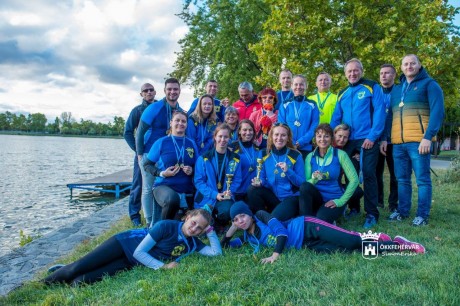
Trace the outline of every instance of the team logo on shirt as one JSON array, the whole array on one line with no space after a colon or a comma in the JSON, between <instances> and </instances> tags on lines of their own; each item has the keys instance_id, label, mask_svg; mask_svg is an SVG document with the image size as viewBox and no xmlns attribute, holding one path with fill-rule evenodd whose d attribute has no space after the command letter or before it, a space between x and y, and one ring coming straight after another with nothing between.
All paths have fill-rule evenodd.
<instances>
[{"instance_id":1,"label":"team logo on shirt","mask_svg":"<svg viewBox=\"0 0 460 306\"><path fill-rule=\"evenodd\" d=\"M220 106L216 106L218 105L214 106L215 112L217 112L215 113L220 112Z\"/></svg>"},{"instance_id":2,"label":"team logo on shirt","mask_svg":"<svg viewBox=\"0 0 460 306\"><path fill-rule=\"evenodd\" d=\"M177 257L181 255L185 249L185 247L182 243L181 245L176 246L171 253L172 258L173 257Z\"/></svg>"},{"instance_id":3,"label":"team logo on shirt","mask_svg":"<svg viewBox=\"0 0 460 306\"><path fill-rule=\"evenodd\" d=\"M358 99L363 99L365 96L365 91L362 91L358 93Z\"/></svg>"},{"instance_id":4,"label":"team logo on shirt","mask_svg":"<svg viewBox=\"0 0 460 306\"><path fill-rule=\"evenodd\" d=\"M193 158L194 156L194 149L190 147L186 148L186 150L190 158Z\"/></svg>"},{"instance_id":5,"label":"team logo on shirt","mask_svg":"<svg viewBox=\"0 0 460 306\"><path fill-rule=\"evenodd\" d=\"M267 238L266 243L268 247L272 247L276 246L276 237L275 237L272 235L268 235Z\"/></svg>"}]
</instances>

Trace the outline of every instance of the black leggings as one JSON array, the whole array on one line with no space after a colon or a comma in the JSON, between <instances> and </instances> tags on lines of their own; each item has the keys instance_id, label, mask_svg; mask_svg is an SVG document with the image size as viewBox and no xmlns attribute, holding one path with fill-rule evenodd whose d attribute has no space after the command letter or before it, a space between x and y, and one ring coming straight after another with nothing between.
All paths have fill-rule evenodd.
<instances>
[{"instance_id":1,"label":"black leggings","mask_svg":"<svg viewBox=\"0 0 460 306\"><path fill-rule=\"evenodd\" d=\"M309 216L316 216L316 218L323 220L327 222L332 223L342 216L346 206L331 208L325 207L323 199L321 194L316 187L312 184L308 182L304 182L300 187L300 194L299 198L300 208L300 215Z\"/></svg>"},{"instance_id":2,"label":"black leggings","mask_svg":"<svg viewBox=\"0 0 460 306\"><path fill-rule=\"evenodd\" d=\"M59 269L45 278L43 281L48 284L57 283L61 282L76 285L82 283L86 283L90 284L102 280L104 275L112 276L113 275L120 271L129 269L133 267L126 256L121 245L114 235L88 254L78 260Z\"/></svg>"},{"instance_id":3,"label":"black leggings","mask_svg":"<svg viewBox=\"0 0 460 306\"><path fill-rule=\"evenodd\" d=\"M286 198L281 202L277 197L271 190L264 187L257 187L259 188L248 189L248 202L249 206L254 213L260 210L264 210L269 212L276 218L281 221L285 221L295 217L299 215L299 200L297 196L293 196Z\"/></svg>"}]
</instances>

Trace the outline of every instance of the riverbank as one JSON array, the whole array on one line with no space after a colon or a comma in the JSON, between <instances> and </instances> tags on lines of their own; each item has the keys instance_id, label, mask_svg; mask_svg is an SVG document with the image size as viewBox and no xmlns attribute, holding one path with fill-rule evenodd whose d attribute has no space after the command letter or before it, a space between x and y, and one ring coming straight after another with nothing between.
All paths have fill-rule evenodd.
<instances>
[{"instance_id":1,"label":"riverbank","mask_svg":"<svg viewBox=\"0 0 460 306\"><path fill-rule=\"evenodd\" d=\"M66 134L51 134L43 132L33 132L13 131L0 131L0 135L8 135L29 136L42 136L63 137L68 137L89 138L98 138L119 139L123 139L123 136L119 135L118 136L110 135L111 136L105 135L88 135Z\"/></svg>"},{"instance_id":2,"label":"riverbank","mask_svg":"<svg viewBox=\"0 0 460 306\"><path fill-rule=\"evenodd\" d=\"M42 270L60 258L67 255L73 251L75 247L85 241L96 237L112 227L116 221L117 222L127 215L129 196L123 199L71 224L62 227L46 235L31 242L23 247L18 248L7 254L0 257L0 295L4 295L24 282L32 280L36 277L36 273Z\"/></svg>"}]
</instances>

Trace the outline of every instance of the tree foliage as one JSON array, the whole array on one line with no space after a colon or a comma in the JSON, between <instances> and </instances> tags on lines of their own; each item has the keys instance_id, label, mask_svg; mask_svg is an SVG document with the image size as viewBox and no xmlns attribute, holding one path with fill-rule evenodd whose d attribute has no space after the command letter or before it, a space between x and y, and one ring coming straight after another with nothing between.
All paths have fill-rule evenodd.
<instances>
[{"instance_id":1,"label":"tree foliage","mask_svg":"<svg viewBox=\"0 0 460 306\"><path fill-rule=\"evenodd\" d=\"M256 76L260 74L262 70L255 53L248 48L250 44L258 42L262 36L262 22L269 16L270 11L264 4L262 0L211 0L197 1L193 3L189 0L185 4L182 12L178 15L189 27L189 33L179 41L181 48L175 64L175 70L171 75L178 78L182 82L186 82L194 88L196 94L202 93L206 80L213 79L219 80L219 97L227 96L234 101L238 96L237 88L239 83L246 80L253 82Z\"/></svg>"},{"instance_id":2,"label":"tree foliage","mask_svg":"<svg viewBox=\"0 0 460 306\"><path fill-rule=\"evenodd\" d=\"M384 63L392 63L398 70L403 56L408 53L418 54L427 70L440 84L447 96L452 95L459 96L460 58L459 29L452 24L458 9L441 0L400 1L396 0L378 0L374 1L356 0L322 0L300 1L278 0L207 0L198 2L195 12L189 0L180 16L190 28L189 34L179 42L182 48L175 64L176 69L173 74L197 88L201 88L208 78L217 78L225 94L235 94L237 84L244 80L255 81L262 86L278 87L278 74L282 68L289 68L295 73L305 74L311 85L319 72L328 71L333 77L335 91L347 84L343 72L343 64L354 56L362 60L367 78L377 79L380 66ZM310 93L315 88L310 86Z\"/></svg>"}]
</instances>

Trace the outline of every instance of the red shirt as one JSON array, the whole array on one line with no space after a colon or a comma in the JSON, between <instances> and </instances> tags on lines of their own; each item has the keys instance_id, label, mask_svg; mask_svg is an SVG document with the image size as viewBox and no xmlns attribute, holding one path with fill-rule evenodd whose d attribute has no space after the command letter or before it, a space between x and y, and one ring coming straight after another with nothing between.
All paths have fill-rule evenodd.
<instances>
[{"instance_id":1,"label":"red shirt","mask_svg":"<svg viewBox=\"0 0 460 306\"><path fill-rule=\"evenodd\" d=\"M243 101L241 99L235 102L232 106L236 108L238 110L239 116L239 120L248 119L252 113L258 111L262 108L262 104L258 101L257 96L254 96L253 100L254 99L251 103L247 104Z\"/></svg>"}]
</instances>

